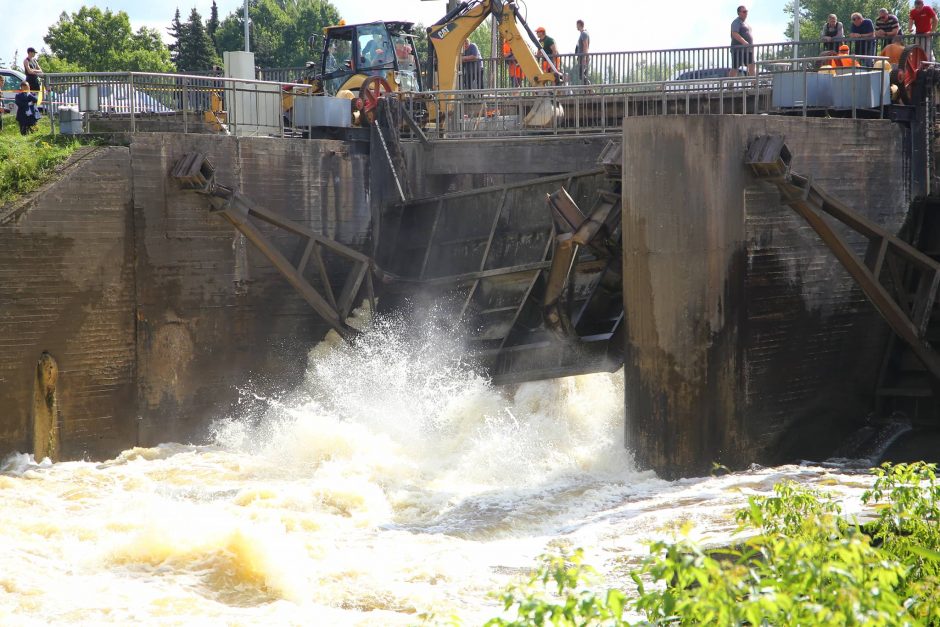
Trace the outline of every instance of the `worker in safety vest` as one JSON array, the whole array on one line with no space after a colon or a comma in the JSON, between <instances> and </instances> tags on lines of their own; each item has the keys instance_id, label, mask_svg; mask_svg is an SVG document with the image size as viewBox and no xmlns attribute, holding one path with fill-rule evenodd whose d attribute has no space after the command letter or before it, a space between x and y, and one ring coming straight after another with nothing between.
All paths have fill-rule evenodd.
<instances>
[{"instance_id":1,"label":"worker in safety vest","mask_svg":"<svg viewBox=\"0 0 940 627\"><path fill-rule=\"evenodd\" d=\"M838 48L839 56L834 57L829 63L833 67L858 67L859 65L856 60L849 58L849 46L844 44Z\"/></svg>"},{"instance_id":2,"label":"worker in safety vest","mask_svg":"<svg viewBox=\"0 0 940 627\"><path fill-rule=\"evenodd\" d=\"M503 41L502 50L507 69L507 73L512 87L520 87L522 82L523 73L513 53L510 45L508 41Z\"/></svg>"}]
</instances>

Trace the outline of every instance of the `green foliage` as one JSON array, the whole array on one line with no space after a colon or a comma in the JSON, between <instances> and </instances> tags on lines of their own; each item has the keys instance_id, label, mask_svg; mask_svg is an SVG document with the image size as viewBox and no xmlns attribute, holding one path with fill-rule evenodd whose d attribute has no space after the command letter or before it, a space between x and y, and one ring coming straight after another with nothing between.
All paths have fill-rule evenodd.
<instances>
[{"instance_id":1,"label":"green foliage","mask_svg":"<svg viewBox=\"0 0 940 627\"><path fill-rule=\"evenodd\" d=\"M50 27L44 39L57 59L84 68L88 71L123 71L166 72L173 70L168 51L157 31L144 27L140 28L136 33L132 31L128 14L122 11L114 13L107 9L102 12L98 7L82 7L70 16L64 12L60 15L58 22Z\"/></svg>"},{"instance_id":2,"label":"green foliage","mask_svg":"<svg viewBox=\"0 0 940 627\"><path fill-rule=\"evenodd\" d=\"M255 53L255 64L265 67L301 67L309 58L309 49L307 42L310 35L321 33L324 27L338 23L340 16L335 6L327 0L299 0L288 2L281 0L253 0L248 7L251 24L250 39L251 50ZM216 42L219 51L244 50L244 31L242 10L231 12L220 24L216 33Z\"/></svg>"},{"instance_id":3,"label":"green foliage","mask_svg":"<svg viewBox=\"0 0 940 627\"><path fill-rule=\"evenodd\" d=\"M850 17L853 12L859 12L862 16L871 19L873 23L878 15L878 9L884 7L891 13L897 16L901 25L902 31L906 31L909 12L908 0L800 0L800 38L807 41L819 39L823 27L829 14L835 14L843 24L846 37L851 25ZM788 25L785 31L786 38L793 38L793 2L787 2L784 8Z\"/></svg>"},{"instance_id":4,"label":"green foliage","mask_svg":"<svg viewBox=\"0 0 940 627\"><path fill-rule=\"evenodd\" d=\"M45 73L75 73L87 71L85 67L77 63L52 55L43 52L38 55L40 65Z\"/></svg>"},{"instance_id":5,"label":"green foliage","mask_svg":"<svg viewBox=\"0 0 940 627\"><path fill-rule=\"evenodd\" d=\"M595 594L589 586L597 583L596 573L582 563L582 554L543 557L541 565L525 584L508 587L501 595L505 610L515 609L516 619L493 619L486 625L624 625L623 609L640 614L651 625L940 625L940 491L933 464L918 463L883 466L873 470L876 478L872 488L863 494L863 502L876 508L877 520L861 525L846 520L837 502L825 493L786 482L776 485L772 496L750 498L747 507L736 513L740 533L751 534L737 547L719 550L704 549L692 541L654 542L641 567L629 573L636 586L636 595L628 600L617 589Z\"/></svg>"},{"instance_id":6,"label":"green foliage","mask_svg":"<svg viewBox=\"0 0 940 627\"><path fill-rule=\"evenodd\" d=\"M558 627L597 625L624 625L623 616L625 597L621 590L609 589L599 595L586 586L599 580L596 571L583 563L583 552L579 549L572 554L545 555L540 558L541 564L523 584L509 586L500 596L505 611L515 609L516 618L512 619L494 618L486 622L485 627L515 627L548 625Z\"/></svg>"},{"instance_id":7,"label":"green foliage","mask_svg":"<svg viewBox=\"0 0 940 627\"><path fill-rule=\"evenodd\" d=\"M862 495L863 503L878 505L878 519L866 528L888 554L913 566L914 577L940 577L940 488L936 476L936 464L920 463L911 464L885 465L872 470L877 478L872 488Z\"/></svg>"},{"instance_id":8,"label":"green foliage","mask_svg":"<svg viewBox=\"0 0 940 627\"><path fill-rule=\"evenodd\" d=\"M60 136L53 137L40 131L24 136L20 135L14 115L4 115L3 120L3 128L0 134L0 207L22 195L35 190L42 185L57 165L66 159L80 144L76 139ZM48 128L48 119L40 121L40 127Z\"/></svg>"},{"instance_id":9,"label":"green foliage","mask_svg":"<svg viewBox=\"0 0 940 627\"><path fill-rule=\"evenodd\" d=\"M221 63L216 53L214 43L210 37L197 9L193 8L188 19L185 23L180 23L180 15L177 9L169 32L175 38L175 42L169 46L174 63L179 71L200 72L208 72L215 66Z\"/></svg>"},{"instance_id":10,"label":"green foliage","mask_svg":"<svg viewBox=\"0 0 940 627\"><path fill-rule=\"evenodd\" d=\"M220 23L218 9L216 2L213 0L210 12L210 16L206 24L206 30L209 37L212 42L216 57L221 58L217 44L216 36Z\"/></svg>"},{"instance_id":11,"label":"green foliage","mask_svg":"<svg viewBox=\"0 0 940 627\"><path fill-rule=\"evenodd\" d=\"M492 23L490 19L487 19L473 32L470 35L468 39L473 43L477 45L481 55L484 59L496 56L501 56L501 54L494 55L492 49Z\"/></svg>"}]
</instances>

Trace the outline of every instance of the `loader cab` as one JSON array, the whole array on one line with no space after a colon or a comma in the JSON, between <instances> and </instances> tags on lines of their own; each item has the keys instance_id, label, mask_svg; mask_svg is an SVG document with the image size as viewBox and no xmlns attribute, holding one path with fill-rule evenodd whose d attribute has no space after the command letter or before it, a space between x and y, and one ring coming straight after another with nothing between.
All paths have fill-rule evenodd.
<instances>
[{"instance_id":1,"label":"loader cab","mask_svg":"<svg viewBox=\"0 0 940 627\"><path fill-rule=\"evenodd\" d=\"M368 76L378 76L387 80L393 91L422 91L422 85L419 62L417 57L414 36L411 31L413 22L374 22L365 24L333 26L326 29L321 58L320 76L323 92L331 96L344 89L356 92Z\"/></svg>"}]
</instances>

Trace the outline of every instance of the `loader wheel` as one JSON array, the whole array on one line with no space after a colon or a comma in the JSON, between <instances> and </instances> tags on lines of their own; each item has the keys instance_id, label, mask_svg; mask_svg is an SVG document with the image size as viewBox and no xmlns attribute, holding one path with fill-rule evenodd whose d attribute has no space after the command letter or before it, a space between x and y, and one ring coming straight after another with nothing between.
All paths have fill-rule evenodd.
<instances>
[{"instance_id":1,"label":"loader wheel","mask_svg":"<svg viewBox=\"0 0 940 627\"><path fill-rule=\"evenodd\" d=\"M362 101L362 110L369 124L374 122L379 100L386 94L392 91L390 86L386 80L380 77L373 76L366 79L363 83L360 89L360 97Z\"/></svg>"},{"instance_id":2,"label":"loader wheel","mask_svg":"<svg viewBox=\"0 0 940 627\"><path fill-rule=\"evenodd\" d=\"M905 104L910 104L913 100L913 87L922 63L927 61L927 55L922 47L914 45L906 46L899 59L896 77L900 100Z\"/></svg>"}]
</instances>

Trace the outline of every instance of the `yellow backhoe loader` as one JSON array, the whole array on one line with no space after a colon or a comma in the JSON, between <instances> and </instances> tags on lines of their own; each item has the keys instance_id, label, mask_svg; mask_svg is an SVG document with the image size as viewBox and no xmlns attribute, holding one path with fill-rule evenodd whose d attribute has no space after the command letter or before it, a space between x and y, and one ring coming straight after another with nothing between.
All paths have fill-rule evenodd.
<instances>
[{"instance_id":1,"label":"yellow backhoe loader","mask_svg":"<svg viewBox=\"0 0 940 627\"><path fill-rule=\"evenodd\" d=\"M412 31L413 23L396 21L347 25L343 23L325 28L319 63L309 63L307 81L313 86L313 92L350 99L354 126L372 121L378 99L388 92L448 91L456 89L463 42L490 16L495 16L502 39L508 43L525 77L533 88L555 85L561 74L544 51L539 55L545 58L541 65L527 43L526 38L540 51L539 41L521 16L515 2L503 0L469 0L462 3L426 30L430 44L427 72L428 80L424 81ZM451 109L454 96L443 95L426 105L427 121L443 122ZM558 111L547 101L540 102L526 116L528 125L546 125Z\"/></svg>"}]
</instances>

